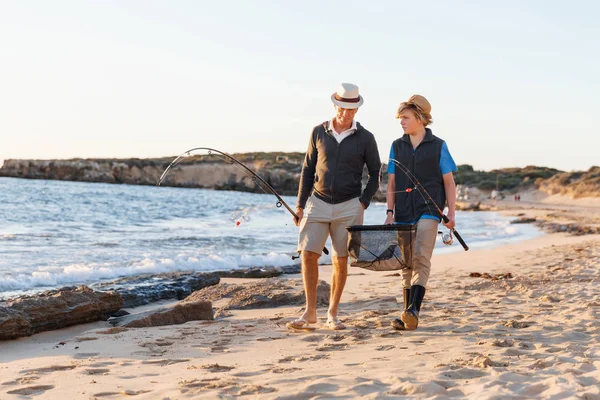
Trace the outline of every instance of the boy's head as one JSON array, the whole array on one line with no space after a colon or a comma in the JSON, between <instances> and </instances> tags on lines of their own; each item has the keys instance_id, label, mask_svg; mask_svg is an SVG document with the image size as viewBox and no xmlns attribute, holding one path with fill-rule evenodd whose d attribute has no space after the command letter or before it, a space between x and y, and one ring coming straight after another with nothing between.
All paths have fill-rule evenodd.
<instances>
[{"instance_id":1,"label":"boy's head","mask_svg":"<svg viewBox=\"0 0 600 400\"><path fill-rule=\"evenodd\" d=\"M411 134L420 131L425 127L431 124L433 121L431 114L431 105L427 99L420 95L414 95L406 102L401 103L397 111L396 118L401 120L402 127L405 133Z\"/></svg>"}]
</instances>

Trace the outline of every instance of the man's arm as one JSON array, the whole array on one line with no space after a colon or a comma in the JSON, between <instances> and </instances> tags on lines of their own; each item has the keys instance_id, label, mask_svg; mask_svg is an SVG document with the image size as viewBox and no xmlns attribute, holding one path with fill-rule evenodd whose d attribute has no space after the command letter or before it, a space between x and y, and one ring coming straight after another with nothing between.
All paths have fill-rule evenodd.
<instances>
[{"instance_id":1,"label":"man's arm","mask_svg":"<svg viewBox=\"0 0 600 400\"><path fill-rule=\"evenodd\" d=\"M379 176L381 165L380 159L376 142L371 133L371 136L368 146L365 153L365 162L367 166L369 176L367 184L359 200L363 205L365 209L369 206L371 200L377 191L379 186Z\"/></svg>"},{"instance_id":2,"label":"man's arm","mask_svg":"<svg viewBox=\"0 0 600 400\"><path fill-rule=\"evenodd\" d=\"M443 224L450 229L454 228L455 224L456 195L456 188L455 183L452 171L443 175L443 179L445 192L448 205L448 216L449 221L450 222Z\"/></svg>"},{"instance_id":3,"label":"man's arm","mask_svg":"<svg viewBox=\"0 0 600 400\"><path fill-rule=\"evenodd\" d=\"M299 219L302 219L303 210L314 186L314 178L318 154L315 141L316 131L313 131L310 138L308 148L305 157L301 172L298 193L298 197L296 209ZM297 225L299 221L295 221Z\"/></svg>"}]
</instances>

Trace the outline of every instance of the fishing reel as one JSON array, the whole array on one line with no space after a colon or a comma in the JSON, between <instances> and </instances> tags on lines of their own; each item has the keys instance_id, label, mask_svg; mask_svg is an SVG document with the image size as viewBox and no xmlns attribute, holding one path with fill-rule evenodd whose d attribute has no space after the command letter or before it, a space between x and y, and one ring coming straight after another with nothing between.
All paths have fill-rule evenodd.
<instances>
[{"instance_id":1,"label":"fishing reel","mask_svg":"<svg viewBox=\"0 0 600 400\"><path fill-rule=\"evenodd\" d=\"M438 233L440 236L442 241L445 245L449 246L453 244L453 240L452 231L449 231L449 233L443 233L442 231L438 231Z\"/></svg>"}]
</instances>

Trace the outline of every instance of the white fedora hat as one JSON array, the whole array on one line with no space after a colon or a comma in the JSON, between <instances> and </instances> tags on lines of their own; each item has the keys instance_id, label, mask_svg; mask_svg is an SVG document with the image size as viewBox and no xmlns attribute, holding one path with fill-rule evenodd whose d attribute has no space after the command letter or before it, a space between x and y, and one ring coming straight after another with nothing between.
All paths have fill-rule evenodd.
<instances>
[{"instance_id":1,"label":"white fedora hat","mask_svg":"<svg viewBox=\"0 0 600 400\"><path fill-rule=\"evenodd\" d=\"M349 109L355 109L360 107L363 103L363 97L359 95L359 89L356 85L349 83L342 83L336 93L332 94L331 99L334 104L342 108Z\"/></svg>"}]
</instances>

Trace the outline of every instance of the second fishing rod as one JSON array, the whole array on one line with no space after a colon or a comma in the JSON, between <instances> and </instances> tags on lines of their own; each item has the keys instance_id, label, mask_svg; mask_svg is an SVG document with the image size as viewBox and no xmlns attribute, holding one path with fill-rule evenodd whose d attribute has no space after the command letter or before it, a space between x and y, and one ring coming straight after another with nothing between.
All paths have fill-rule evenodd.
<instances>
[{"instance_id":1,"label":"second fishing rod","mask_svg":"<svg viewBox=\"0 0 600 400\"><path fill-rule=\"evenodd\" d=\"M439 207L431 196L411 171L404 165L400 161L391 158L389 161L399 168L407 177L417 190L424 200L423 193L427 196L429 200L434 206L437 211L444 222L444 223L448 223L449 219ZM461 244L465 251L469 251L469 246L465 242L461 236L456 229L452 228L450 230Z\"/></svg>"}]
</instances>

